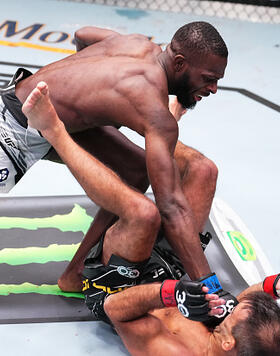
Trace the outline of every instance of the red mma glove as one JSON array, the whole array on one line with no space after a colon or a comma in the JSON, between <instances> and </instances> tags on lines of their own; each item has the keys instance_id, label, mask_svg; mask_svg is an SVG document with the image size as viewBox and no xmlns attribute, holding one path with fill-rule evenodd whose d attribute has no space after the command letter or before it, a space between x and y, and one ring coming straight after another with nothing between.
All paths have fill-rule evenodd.
<instances>
[{"instance_id":1,"label":"red mma glove","mask_svg":"<svg viewBox=\"0 0 280 356\"><path fill-rule=\"evenodd\" d=\"M263 283L263 288L264 292L270 295L275 299L280 298L280 291L279 287L277 290L276 287L277 283L280 278L280 274L275 274L277 275L273 275L266 278L265 279Z\"/></svg>"}]
</instances>

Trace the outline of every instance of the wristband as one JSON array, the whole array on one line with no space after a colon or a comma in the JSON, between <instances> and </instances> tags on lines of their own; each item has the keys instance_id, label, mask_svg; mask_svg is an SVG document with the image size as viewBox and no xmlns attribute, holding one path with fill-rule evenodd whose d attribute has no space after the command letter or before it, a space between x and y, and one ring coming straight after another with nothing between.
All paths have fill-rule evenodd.
<instances>
[{"instance_id":1,"label":"wristband","mask_svg":"<svg viewBox=\"0 0 280 356\"><path fill-rule=\"evenodd\" d=\"M263 288L264 292L270 295L275 299L279 298L280 296L279 292L276 289L276 285L280 277L280 274L276 274L268 277L264 279L263 286Z\"/></svg>"},{"instance_id":2,"label":"wristband","mask_svg":"<svg viewBox=\"0 0 280 356\"><path fill-rule=\"evenodd\" d=\"M198 281L203 283L209 290L207 294L211 294L216 293L222 290L222 287L215 273L211 273L199 279Z\"/></svg>"},{"instance_id":3,"label":"wristband","mask_svg":"<svg viewBox=\"0 0 280 356\"><path fill-rule=\"evenodd\" d=\"M173 307L177 306L175 296L175 289L176 285L178 282L178 280L165 280L162 284L160 290L160 297L162 302L165 307Z\"/></svg>"}]
</instances>

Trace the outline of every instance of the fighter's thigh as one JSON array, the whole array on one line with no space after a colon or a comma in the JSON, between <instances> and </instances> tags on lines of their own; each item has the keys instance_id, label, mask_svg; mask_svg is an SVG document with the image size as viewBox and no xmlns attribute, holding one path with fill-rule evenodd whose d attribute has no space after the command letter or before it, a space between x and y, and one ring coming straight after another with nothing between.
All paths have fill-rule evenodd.
<instances>
[{"instance_id":1,"label":"fighter's thigh","mask_svg":"<svg viewBox=\"0 0 280 356\"><path fill-rule=\"evenodd\" d=\"M77 133L72 134L73 139L80 145L98 159L108 166L130 184L133 184L139 181L139 175L143 177L147 175L146 171L145 152L143 149L132 142L117 129L115 127L108 126L104 127L100 127Z\"/></svg>"}]
</instances>

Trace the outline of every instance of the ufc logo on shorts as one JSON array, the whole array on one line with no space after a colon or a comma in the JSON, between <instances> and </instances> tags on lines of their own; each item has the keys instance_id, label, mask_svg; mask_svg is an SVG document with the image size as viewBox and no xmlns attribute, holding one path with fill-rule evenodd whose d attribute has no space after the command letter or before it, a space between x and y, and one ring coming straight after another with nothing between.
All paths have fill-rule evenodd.
<instances>
[{"instance_id":1,"label":"ufc logo on shorts","mask_svg":"<svg viewBox=\"0 0 280 356\"><path fill-rule=\"evenodd\" d=\"M13 141L9 138L5 138L4 140L7 145L14 148L17 148Z\"/></svg>"},{"instance_id":2,"label":"ufc logo on shorts","mask_svg":"<svg viewBox=\"0 0 280 356\"><path fill-rule=\"evenodd\" d=\"M0 182L1 182L5 181L8 177L9 173L9 170L6 168L2 169L0 171Z\"/></svg>"},{"instance_id":3,"label":"ufc logo on shorts","mask_svg":"<svg viewBox=\"0 0 280 356\"><path fill-rule=\"evenodd\" d=\"M164 270L165 269L161 268L157 270L154 270L154 273L152 277L154 279L158 278L160 275L164 274Z\"/></svg>"}]
</instances>

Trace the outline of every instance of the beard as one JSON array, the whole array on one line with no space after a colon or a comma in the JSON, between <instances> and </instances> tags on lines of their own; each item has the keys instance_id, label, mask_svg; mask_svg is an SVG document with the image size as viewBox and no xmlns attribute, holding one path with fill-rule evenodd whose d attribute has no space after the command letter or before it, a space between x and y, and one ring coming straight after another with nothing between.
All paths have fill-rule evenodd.
<instances>
[{"instance_id":1,"label":"beard","mask_svg":"<svg viewBox=\"0 0 280 356\"><path fill-rule=\"evenodd\" d=\"M196 101L191 93L191 87L189 78L188 74L185 74L182 79L181 78L177 86L176 94L178 102L181 104L184 109L193 109L195 106L197 102Z\"/></svg>"}]
</instances>

